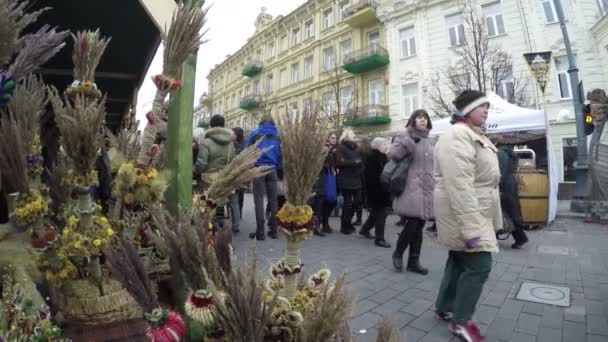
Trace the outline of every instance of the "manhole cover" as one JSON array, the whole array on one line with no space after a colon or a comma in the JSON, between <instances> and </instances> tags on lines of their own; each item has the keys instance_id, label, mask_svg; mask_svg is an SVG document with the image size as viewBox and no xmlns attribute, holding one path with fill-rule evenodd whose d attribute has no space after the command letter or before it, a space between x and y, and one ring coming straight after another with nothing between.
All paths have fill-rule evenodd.
<instances>
[{"instance_id":1,"label":"manhole cover","mask_svg":"<svg viewBox=\"0 0 608 342\"><path fill-rule=\"evenodd\" d=\"M537 250L539 253L546 254L564 255L567 256L570 254L570 249L567 247L553 246L543 245L539 245Z\"/></svg>"},{"instance_id":2,"label":"manhole cover","mask_svg":"<svg viewBox=\"0 0 608 342\"><path fill-rule=\"evenodd\" d=\"M570 304L570 288L566 287L552 286L553 285L524 282L521 286L520 290L517 296L517 299L533 302L568 307Z\"/></svg>"}]
</instances>

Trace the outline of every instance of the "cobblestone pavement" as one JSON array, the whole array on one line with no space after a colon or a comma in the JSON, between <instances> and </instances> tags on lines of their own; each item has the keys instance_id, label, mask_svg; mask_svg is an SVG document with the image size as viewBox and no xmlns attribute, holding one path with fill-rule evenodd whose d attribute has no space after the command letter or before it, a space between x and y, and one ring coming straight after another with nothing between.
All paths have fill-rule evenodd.
<instances>
[{"instance_id":1,"label":"cobblestone pavement","mask_svg":"<svg viewBox=\"0 0 608 342\"><path fill-rule=\"evenodd\" d=\"M528 232L530 242L521 250L511 250L512 240L500 241L501 251L494 258L493 270L485 287L474 319L479 323L488 341L589 342L608 341L608 226L585 224L580 221L567 218L559 218L554 224L537 231ZM327 237L315 237L302 244L302 260L308 273L324 266L330 267L334 274L345 272L349 288L357 301L351 326L359 341L374 341L378 320L387 316L401 332L401 339L408 342L455 341L447 329L446 324L433 318L433 307L448 252L435 241L430 233L425 234L421 263L431 271L425 276L394 272L391 261L392 249L376 247L372 241L354 235L348 236L335 232ZM260 242L249 240L247 234L255 228L251 197L247 196L242 232L234 238L238 256L243 257L250 248L255 247L259 265L266 270L270 262L282 256L285 248L285 241L268 239ZM568 287L571 291L570 307L564 307L521 301L516 297L522 283L528 281L537 283ZM396 217L388 217L386 239L394 245L399 227L395 227ZM334 231L339 227L338 218L331 218Z\"/></svg>"}]
</instances>

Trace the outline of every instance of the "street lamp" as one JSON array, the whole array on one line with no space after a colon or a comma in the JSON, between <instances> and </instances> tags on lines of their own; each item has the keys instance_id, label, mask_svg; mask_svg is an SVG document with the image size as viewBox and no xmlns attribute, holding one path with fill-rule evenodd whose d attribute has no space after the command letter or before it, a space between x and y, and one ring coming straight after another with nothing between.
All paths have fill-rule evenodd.
<instances>
[{"instance_id":1,"label":"street lamp","mask_svg":"<svg viewBox=\"0 0 608 342\"><path fill-rule=\"evenodd\" d=\"M588 156L587 145L587 140L585 132L585 125L583 111L583 103L580 96L578 70L576 66L567 29L565 23L561 0L553 0L555 7L556 13L559 20L569 64L568 72L570 76L570 83L574 107L574 111L576 120L577 144L577 159L574 165L576 180L575 195L571 203L570 210L574 212L585 212L585 199L587 195Z\"/></svg>"}]
</instances>

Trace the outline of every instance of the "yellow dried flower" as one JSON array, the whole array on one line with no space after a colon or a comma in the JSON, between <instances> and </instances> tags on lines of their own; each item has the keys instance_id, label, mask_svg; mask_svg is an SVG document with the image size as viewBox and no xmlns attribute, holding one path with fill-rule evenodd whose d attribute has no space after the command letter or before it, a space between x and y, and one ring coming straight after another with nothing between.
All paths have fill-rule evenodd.
<instances>
[{"instance_id":1,"label":"yellow dried flower","mask_svg":"<svg viewBox=\"0 0 608 342\"><path fill-rule=\"evenodd\" d=\"M114 231L110 228L107 228L106 230L106 234L109 236L113 236L114 235Z\"/></svg>"},{"instance_id":2,"label":"yellow dried flower","mask_svg":"<svg viewBox=\"0 0 608 342\"><path fill-rule=\"evenodd\" d=\"M79 220L75 217L77 216L71 215L68 219L68 224L71 225L75 225L78 221Z\"/></svg>"},{"instance_id":3,"label":"yellow dried flower","mask_svg":"<svg viewBox=\"0 0 608 342\"><path fill-rule=\"evenodd\" d=\"M79 249L81 248L81 244L80 241L76 241L74 244L74 248Z\"/></svg>"},{"instance_id":4,"label":"yellow dried flower","mask_svg":"<svg viewBox=\"0 0 608 342\"><path fill-rule=\"evenodd\" d=\"M64 237L65 237L69 236L70 232L70 230L66 228L67 229L64 229L62 233Z\"/></svg>"},{"instance_id":5,"label":"yellow dried flower","mask_svg":"<svg viewBox=\"0 0 608 342\"><path fill-rule=\"evenodd\" d=\"M102 244L102 240L98 239L96 239L93 241L93 245L96 247L100 247Z\"/></svg>"}]
</instances>

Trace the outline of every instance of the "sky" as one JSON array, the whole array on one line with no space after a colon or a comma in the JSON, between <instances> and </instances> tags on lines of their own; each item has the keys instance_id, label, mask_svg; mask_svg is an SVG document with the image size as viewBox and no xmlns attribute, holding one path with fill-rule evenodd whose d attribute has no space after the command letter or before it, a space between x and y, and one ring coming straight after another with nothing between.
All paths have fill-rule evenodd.
<instances>
[{"instance_id":1,"label":"sky","mask_svg":"<svg viewBox=\"0 0 608 342\"><path fill-rule=\"evenodd\" d=\"M210 70L225 59L227 54L233 54L246 43L247 39L253 35L255 30L254 22L260 12L262 7L266 7L266 12L274 17L278 15L287 15L307 0L217 0L213 2L208 0L207 3L211 4L206 27L208 31L205 37L208 42L202 45L198 53L195 95L195 104L197 104L200 97L207 89L207 76ZM140 129L145 125L144 115L150 110L155 92L155 87L150 80L151 76L162 72L162 45L157 52L151 64L146 77L140 89L138 96L137 117L140 122Z\"/></svg>"}]
</instances>

